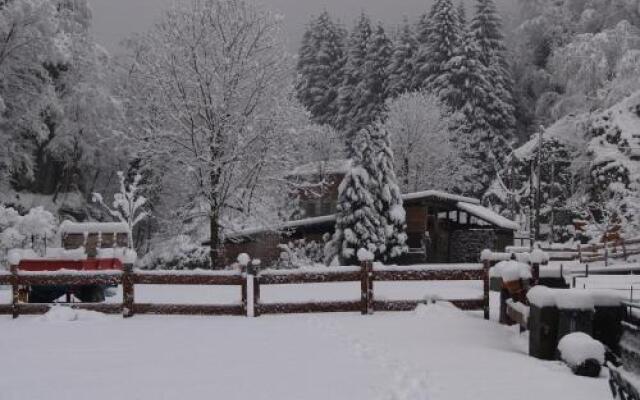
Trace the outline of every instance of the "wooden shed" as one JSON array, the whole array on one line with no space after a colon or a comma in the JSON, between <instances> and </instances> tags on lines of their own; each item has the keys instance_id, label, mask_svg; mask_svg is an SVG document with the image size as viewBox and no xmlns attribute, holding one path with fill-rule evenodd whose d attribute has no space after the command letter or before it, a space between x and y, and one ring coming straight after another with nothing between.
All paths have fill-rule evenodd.
<instances>
[{"instance_id":1,"label":"wooden shed","mask_svg":"<svg viewBox=\"0 0 640 400\"><path fill-rule=\"evenodd\" d=\"M84 247L88 257L96 257L98 248L113 248L128 247L129 243L130 230L126 223L80 222L65 221L60 225L59 232L61 237L62 247L68 250Z\"/></svg>"}]
</instances>

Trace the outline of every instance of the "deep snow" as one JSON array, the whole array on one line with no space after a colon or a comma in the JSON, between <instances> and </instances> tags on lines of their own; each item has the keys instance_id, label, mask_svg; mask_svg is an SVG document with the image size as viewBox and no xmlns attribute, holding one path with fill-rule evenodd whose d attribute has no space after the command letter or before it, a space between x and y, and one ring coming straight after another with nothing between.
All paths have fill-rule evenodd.
<instances>
[{"instance_id":1,"label":"deep snow","mask_svg":"<svg viewBox=\"0 0 640 400\"><path fill-rule=\"evenodd\" d=\"M14 320L7 316L0 317L0 355L0 397L4 400L89 398L93 400L134 399L289 399L356 400L384 399L403 400L552 399L601 400L609 397L606 377L594 379L575 377L563 363L540 361L526 356L526 337L493 321L484 321L478 312L462 312L444 303L422 307L412 313L381 313L365 316L356 313L246 317L185 317L139 316L126 320L118 316L78 315L72 318L63 312L45 317L24 316ZM178 288L149 286L139 294L149 300L167 301L170 296L184 300L195 295L173 293ZM226 301L217 295L199 301ZM333 294L328 285L317 291ZM235 293L228 292L228 301L235 301ZM299 291L293 290L287 298L292 299ZM196 293L205 294L207 288L200 288ZM0 291L5 300L7 291ZM466 291L473 295L476 289Z\"/></svg>"}]
</instances>

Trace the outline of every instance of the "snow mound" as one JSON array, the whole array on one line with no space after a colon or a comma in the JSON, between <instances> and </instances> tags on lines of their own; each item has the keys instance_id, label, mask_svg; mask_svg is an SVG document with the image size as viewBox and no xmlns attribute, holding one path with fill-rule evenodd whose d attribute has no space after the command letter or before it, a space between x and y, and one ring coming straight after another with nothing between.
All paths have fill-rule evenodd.
<instances>
[{"instance_id":1,"label":"snow mound","mask_svg":"<svg viewBox=\"0 0 640 400\"><path fill-rule=\"evenodd\" d=\"M373 261L374 259L374 254L371 252L363 248L360 248L357 253L358 260L362 262L367 261Z\"/></svg>"},{"instance_id":2,"label":"snow mound","mask_svg":"<svg viewBox=\"0 0 640 400\"><path fill-rule=\"evenodd\" d=\"M92 321L104 319L105 315L101 313L93 311L72 309L71 307L61 306L52 306L49 311L40 317L40 320L46 322L62 322L85 321Z\"/></svg>"},{"instance_id":3,"label":"snow mound","mask_svg":"<svg viewBox=\"0 0 640 400\"><path fill-rule=\"evenodd\" d=\"M490 272L490 276L494 276L501 277L505 282L509 282L516 281L522 279L532 279L531 271L529 265L516 261L501 261L492 268Z\"/></svg>"},{"instance_id":4,"label":"snow mound","mask_svg":"<svg viewBox=\"0 0 640 400\"><path fill-rule=\"evenodd\" d=\"M246 253L242 253L238 255L237 260L240 265L244 267L248 266L250 262L250 256Z\"/></svg>"},{"instance_id":5,"label":"snow mound","mask_svg":"<svg viewBox=\"0 0 640 400\"><path fill-rule=\"evenodd\" d=\"M563 337L558 343L558 347L562 360L571 366L577 366L583 364L586 360L591 359L597 360L600 365L604 364L605 358L605 349L602 343L592 338L588 335L582 332L574 332Z\"/></svg>"},{"instance_id":6,"label":"snow mound","mask_svg":"<svg viewBox=\"0 0 640 400\"><path fill-rule=\"evenodd\" d=\"M556 304L555 300L554 291L545 286L539 285L530 289L527 294L527 297L530 303L540 308L547 307L554 307Z\"/></svg>"},{"instance_id":7,"label":"snow mound","mask_svg":"<svg viewBox=\"0 0 640 400\"><path fill-rule=\"evenodd\" d=\"M591 293L583 290L557 290L555 296L556 304L559 309L593 310L595 306L595 301Z\"/></svg>"}]
</instances>

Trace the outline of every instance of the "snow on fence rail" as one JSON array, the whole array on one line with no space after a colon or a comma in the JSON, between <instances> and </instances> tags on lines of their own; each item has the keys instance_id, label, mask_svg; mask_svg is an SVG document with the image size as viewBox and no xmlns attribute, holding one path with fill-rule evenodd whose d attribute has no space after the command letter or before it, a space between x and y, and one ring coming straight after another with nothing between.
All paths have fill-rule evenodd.
<instances>
[{"instance_id":1,"label":"snow on fence rail","mask_svg":"<svg viewBox=\"0 0 640 400\"><path fill-rule=\"evenodd\" d=\"M253 275L250 267L247 272L231 271L147 271L135 270L127 263L123 271L103 271L93 272L61 271L37 273L19 271L14 266L10 272L0 274L0 285L10 285L12 289L12 304L0 305L0 314L12 314L15 318L21 314L40 314L48 311L49 304L26 304L19 301L19 287L27 285L67 285L71 286L95 284L110 285L123 285L123 303L110 304L98 303L72 303L69 307L115 314L122 313L125 318L138 314L228 315L248 315L321 312L358 312L368 314L378 311L400 311L411 310L426 300L377 300L374 296L374 282L394 281L483 281L483 294L475 299L444 299L463 309L470 310L484 310L485 319L489 317L489 283L488 264L434 265L424 265L396 267L384 266L364 260L360 266L308 268L297 270L265 270ZM222 285L239 286L241 293L241 304L156 304L135 302L135 285ZM360 282L360 300L348 301L325 301L262 303L260 299L261 287L267 285L298 285L339 282Z\"/></svg>"},{"instance_id":2,"label":"snow on fence rail","mask_svg":"<svg viewBox=\"0 0 640 400\"><path fill-rule=\"evenodd\" d=\"M607 265L610 259L626 259L631 256L636 255L640 255L640 238L624 239L602 243L582 244L578 244L570 247L553 245L545 247L541 247L541 250L548 253L551 261L567 261L576 260L581 263L596 262L605 262ZM516 254L529 252L529 247L511 246L506 249L505 254Z\"/></svg>"}]
</instances>

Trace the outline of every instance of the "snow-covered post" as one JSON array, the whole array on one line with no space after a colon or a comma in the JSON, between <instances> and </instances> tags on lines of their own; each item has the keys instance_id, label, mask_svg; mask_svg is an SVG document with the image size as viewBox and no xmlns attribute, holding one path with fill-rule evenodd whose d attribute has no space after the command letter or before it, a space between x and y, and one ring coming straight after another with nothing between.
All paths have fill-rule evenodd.
<instances>
[{"instance_id":1,"label":"snow-covered post","mask_svg":"<svg viewBox=\"0 0 640 400\"><path fill-rule=\"evenodd\" d=\"M10 268L11 276L12 298L12 318L14 319L18 318L19 314L18 304L19 300L19 296L18 273L18 267L17 263L11 262Z\"/></svg>"},{"instance_id":2,"label":"snow-covered post","mask_svg":"<svg viewBox=\"0 0 640 400\"><path fill-rule=\"evenodd\" d=\"M546 254L540 249L538 248L533 250L530 254L530 259L532 270L532 279L531 286L535 286L539 283L540 271L540 264L545 260Z\"/></svg>"},{"instance_id":3,"label":"snow-covered post","mask_svg":"<svg viewBox=\"0 0 640 400\"><path fill-rule=\"evenodd\" d=\"M237 256L237 261L241 268L241 270L245 276L241 288L241 293L242 305L244 312L246 316L251 316L249 312L248 297L248 290L249 286L253 283L253 274L251 274L249 270L250 261L250 257L247 253L242 253Z\"/></svg>"},{"instance_id":4,"label":"snow-covered post","mask_svg":"<svg viewBox=\"0 0 640 400\"><path fill-rule=\"evenodd\" d=\"M489 272L491 265L492 252L488 249L484 249L481 254L481 260L483 264L483 302L484 320L490 320L490 276Z\"/></svg>"},{"instance_id":5,"label":"snow-covered post","mask_svg":"<svg viewBox=\"0 0 640 400\"><path fill-rule=\"evenodd\" d=\"M361 301L362 309L361 311L363 315L373 314L373 286L372 275L373 269L372 265L374 258L374 254L364 248L360 248L357 253L358 260L360 261L361 271Z\"/></svg>"},{"instance_id":6,"label":"snow-covered post","mask_svg":"<svg viewBox=\"0 0 640 400\"><path fill-rule=\"evenodd\" d=\"M123 269L122 281L123 291L123 317L126 318L132 317L134 314L134 293L133 270L133 263L125 263Z\"/></svg>"}]
</instances>

